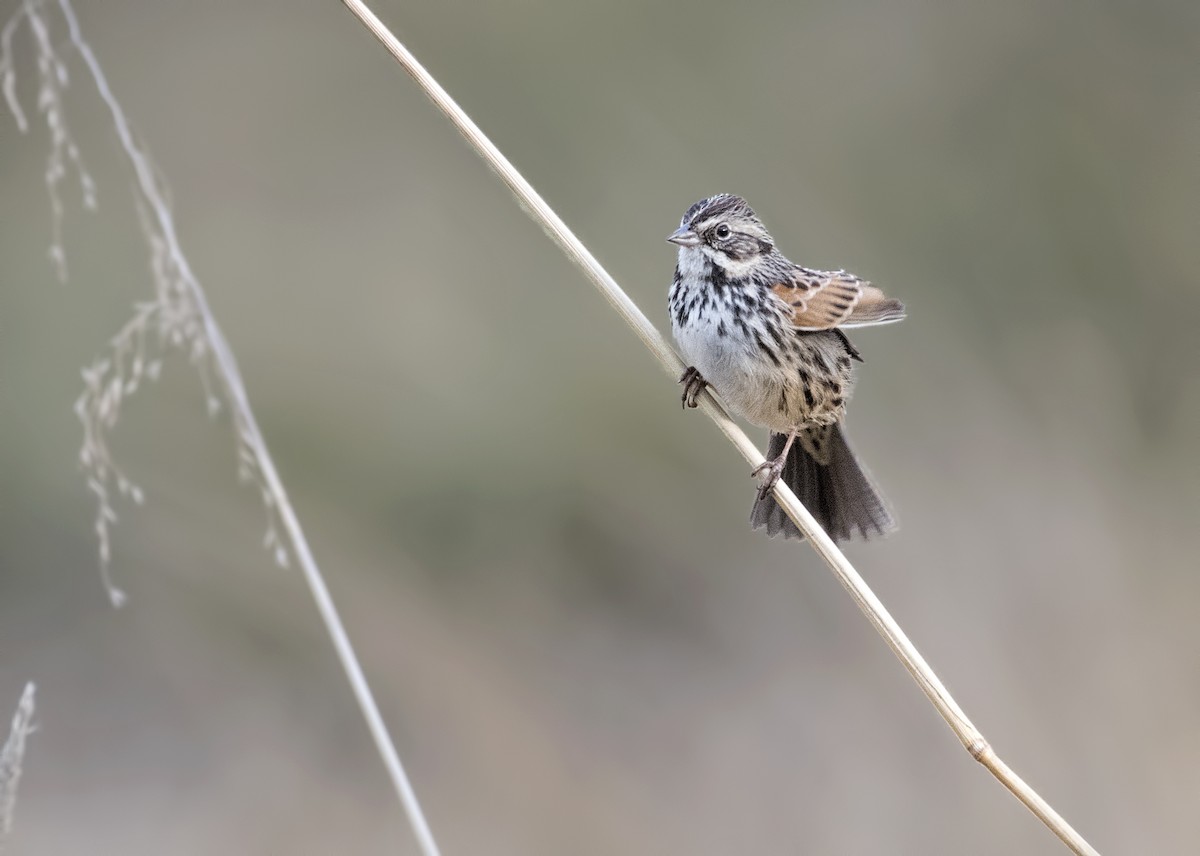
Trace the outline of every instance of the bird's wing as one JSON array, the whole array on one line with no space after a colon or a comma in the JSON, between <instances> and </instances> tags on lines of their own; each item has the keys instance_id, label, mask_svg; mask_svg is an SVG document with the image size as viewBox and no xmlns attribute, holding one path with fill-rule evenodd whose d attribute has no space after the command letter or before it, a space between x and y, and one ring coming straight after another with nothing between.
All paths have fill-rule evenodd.
<instances>
[{"instance_id":1,"label":"bird's wing","mask_svg":"<svg viewBox=\"0 0 1200 856\"><path fill-rule=\"evenodd\" d=\"M797 267L788 280L772 286L773 292L791 308L793 323L797 329L811 331L868 326L890 323L902 320L905 316L904 305L899 301L888 297L879 289L851 274L841 271L832 272L818 271Z\"/></svg>"}]
</instances>

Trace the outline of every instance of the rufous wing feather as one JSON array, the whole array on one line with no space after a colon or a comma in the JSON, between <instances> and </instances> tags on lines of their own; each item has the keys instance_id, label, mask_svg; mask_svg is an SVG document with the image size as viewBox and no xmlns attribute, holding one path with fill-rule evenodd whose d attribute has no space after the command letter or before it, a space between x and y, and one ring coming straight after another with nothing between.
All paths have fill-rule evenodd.
<instances>
[{"instance_id":1,"label":"rufous wing feather","mask_svg":"<svg viewBox=\"0 0 1200 856\"><path fill-rule=\"evenodd\" d=\"M828 330L836 327L849 328L882 324L903 320L905 314L904 307L900 301L888 297L879 289L853 275L842 271L828 272L798 268L789 280L772 287L773 293L791 308L795 328L807 331Z\"/></svg>"}]
</instances>

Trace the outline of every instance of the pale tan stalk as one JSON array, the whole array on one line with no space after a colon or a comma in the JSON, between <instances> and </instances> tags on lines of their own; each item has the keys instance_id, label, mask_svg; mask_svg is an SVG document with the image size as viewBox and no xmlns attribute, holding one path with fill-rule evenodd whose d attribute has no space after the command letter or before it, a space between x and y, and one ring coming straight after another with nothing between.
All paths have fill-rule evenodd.
<instances>
[{"instance_id":1,"label":"pale tan stalk","mask_svg":"<svg viewBox=\"0 0 1200 856\"><path fill-rule=\"evenodd\" d=\"M172 346L186 349L206 388L211 413L228 406L237 433L240 476L258 485L268 514L267 545L281 565L295 557L363 716L424 856L439 856L437 846L364 673L257 422L233 352L179 241L172 212L148 153L140 146L97 58L82 33L70 0L57 0L68 30L66 44L79 55L111 117L120 143L136 176L135 188L144 231L151 246L156 298L139 304L133 317L113 339L112 353L84 370L85 391L75 406L86 432L80 463L89 475L89 486L98 498L99 512L96 526L105 585L115 606L125 599L110 579L108 526L117 519L111 503L114 483L118 492L140 503L142 492L121 473L109 453L105 435L117 422L121 400L135 390L142 379L157 377L157 363L147 363L147 342L156 330ZM17 27L25 21L35 37L41 85L39 107L51 131L52 147L46 181L52 200L54 235L51 256L61 277L67 276L61 240L62 207L56 190L70 164L78 171L87 207L96 206L94 188L68 132L61 91L68 81L67 66L50 34L48 0L25 0L0 32L0 86L22 132L29 126L15 94L15 64L10 47ZM19 752L8 765L8 748L0 759L0 832L5 819L3 797L15 791L16 774L9 776L12 790L5 791L4 769L11 765L19 772ZM26 694L32 713L32 684Z\"/></svg>"},{"instance_id":2,"label":"pale tan stalk","mask_svg":"<svg viewBox=\"0 0 1200 856\"><path fill-rule=\"evenodd\" d=\"M254 414L232 350L207 303L207 297L191 269L177 238L170 208L161 193L151 163L138 146L121 107L110 90L100 65L81 33L70 0L58 0L69 26L71 40L86 64L110 112L120 140L134 168L139 185L174 262L200 316L213 357L213 362L241 430L241 441L251 450L267 491L281 519L284 530L369 729L425 856L439 856L436 844L347 633L275 466Z\"/></svg>"},{"instance_id":3,"label":"pale tan stalk","mask_svg":"<svg viewBox=\"0 0 1200 856\"><path fill-rule=\"evenodd\" d=\"M889 613L831 539L781 479L775 486L775 497L886 642L973 758L982 764L1076 854L1094 856L1098 853L1039 795L1015 773L993 751ZM664 338L561 219L410 52L360 0L343 0L344 4L367 27L492 168L516 196L522 206L594 284L674 379L686 368ZM750 464L757 466L765 461L759 449L730 418L716 399L706 392L701 399L703 409Z\"/></svg>"}]
</instances>

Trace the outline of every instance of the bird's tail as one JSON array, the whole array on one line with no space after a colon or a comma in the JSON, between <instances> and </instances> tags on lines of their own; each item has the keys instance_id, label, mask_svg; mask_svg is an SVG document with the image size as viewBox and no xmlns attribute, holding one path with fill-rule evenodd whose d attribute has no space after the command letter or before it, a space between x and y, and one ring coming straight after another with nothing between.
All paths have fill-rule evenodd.
<instances>
[{"instance_id":1,"label":"bird's tail","mask_svg":"<svg viewBox=\"0 0 1200 856\"><path fill-rule=\"evenodd\" d=\"M829 464L822 464L805 448L812 443L801 442L803 436L793 443L780 476L834 541L849 540L857 532L864 538L886 535L897 527L885 501L858 462L847 442L841 425L837 424L828 429L820 429L826 446L821 452ZM781 533L788 538L803 539L803 534L777 503L772 493L756 501L750 519L754 529L765 528L771 537ZM768 461L781 454L787 438L785 434L772 433L767 454Z\"/></svg>"}]
</instances>

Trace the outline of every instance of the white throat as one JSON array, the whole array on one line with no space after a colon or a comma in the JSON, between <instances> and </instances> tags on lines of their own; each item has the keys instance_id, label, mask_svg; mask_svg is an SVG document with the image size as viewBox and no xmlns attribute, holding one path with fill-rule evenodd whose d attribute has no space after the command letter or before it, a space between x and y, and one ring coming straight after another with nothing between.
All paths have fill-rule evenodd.
<instances>
[{"instance_id":1,"label":"white throat","mask_svg":"<svg viewBox=\"0 0 1200 856\"><path fill-rule=\"evenodd\" d=\"M678 256L678 264L681 275L685 282L702 279L707 273L709 263L718 267L731 279L743 279L754 269L758 261L757 257L741 260L735 260L705 244L695 247L681 247Z\"/></svg>"}]
</instances>

